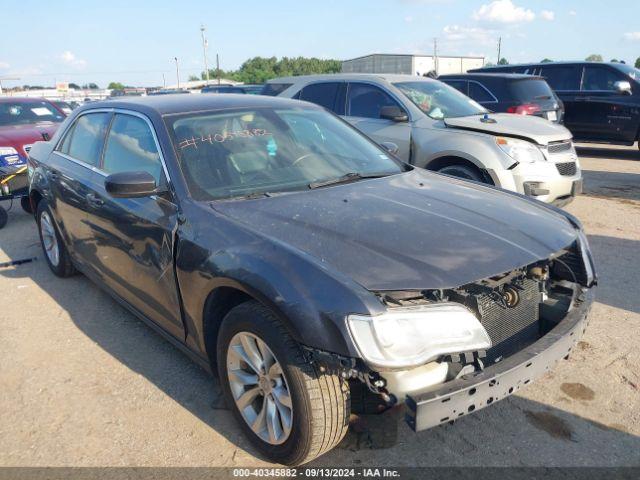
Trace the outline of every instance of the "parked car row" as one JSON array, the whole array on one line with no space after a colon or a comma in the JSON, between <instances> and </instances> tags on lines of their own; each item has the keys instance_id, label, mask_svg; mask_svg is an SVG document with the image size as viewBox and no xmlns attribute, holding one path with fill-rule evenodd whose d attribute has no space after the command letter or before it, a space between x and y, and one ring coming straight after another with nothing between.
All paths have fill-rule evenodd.
<instances>
[{"instance_id":1,"label":"parked car row","mask_svg":"<svg viewBox=\"0 0 640 480\"><path fill-rule=\"evenodd\" d=\"M434 158L456 158L457 174L518 189L530 188L529 194L555 201L572 194L579 172L569 132L544 118L489 113L481 105L441 82L413 77L343 76L278 79L266 85L282 97L238 95L167 95L123 98L83 105L66 118L50 141L34 143L29 153L30 200L47 265L59 278L82 272L207 370L218 373L225 398L248 438L267 459L289 465L303 464L334 448L346 434L351 412L382 412L403 404L410 427L417 431L455 420L515 393L568 355L585 330L597 279L589 246L579 221L563 210L499 188L428 171ZM571 174L556 173L568 162L576 166Z\"/></svg>"},{"instance_id":2,"label":"parked car row","mask_svg":"<svg viewBox=\"0 0 640 480\"><path fill-rule=\"evenodd\" d=\"M564 123L578 141L633 145L640 137L640 70L622 63L580 62L555 62L549 63L527 64L487 67L470 71L488 73L509 72L543 77L562 101L565 109Z\"/></svg>"}]
</instances>

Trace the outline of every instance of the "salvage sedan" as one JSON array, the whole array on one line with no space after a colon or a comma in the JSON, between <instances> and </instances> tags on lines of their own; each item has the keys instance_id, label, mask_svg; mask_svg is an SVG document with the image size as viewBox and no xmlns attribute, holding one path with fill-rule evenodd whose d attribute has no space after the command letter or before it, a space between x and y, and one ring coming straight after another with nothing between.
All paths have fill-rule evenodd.
<instances>
[{"instance_id":1,"label":"salvage sedan","mask_svg":"<svg viewBox=\"0 0 640 480\"><path fill-rule=\"evenodd\" d=\"M90 103L73 112L51 142L34 144L30 157L30 197L48 266L61 278L80 270L204 367L218 373L227 401L247 436L269 460L291 465L303 464L335 447L347 432L350 413L406 405L410 427L421 430L453 420L508 396L566 357L584 330L596 280L589 245L576 218L520 195L418 169L402 163L339 118L314 105L287 99L242 95L171 95Z\"/></svg>"}]
</instances>

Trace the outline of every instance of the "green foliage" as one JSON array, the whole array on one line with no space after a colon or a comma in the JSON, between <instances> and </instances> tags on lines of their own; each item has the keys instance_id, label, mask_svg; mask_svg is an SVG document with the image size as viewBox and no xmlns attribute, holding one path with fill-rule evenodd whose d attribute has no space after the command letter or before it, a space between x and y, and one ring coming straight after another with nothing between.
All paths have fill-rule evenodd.
<instances>
[{"instance_id":1,"label":"green foliage","mask_svg":"<svg viewBox=\"0 0 640 480\"><path fill-rule=\"evenodd\" d=\"M201 80L198 76L194 75L191 75L188 77L188 81L197 81Z\"/></svg>"},{"instance_id":2,"label":"green foliage","mask_svg":"<svg viewBox=\"0 0 640 480\"><path fill-rule=\"evenodd\" d=\"M596 54L592 54L585 58L586 61L597 62L603 62L603 58L602 55Z\"/></svg>"},{"instance_id":3,"label":"green foliage","mask_svg":"<svg viewBox=\"0 0 640 480\"><path fill-rule=\"evenodd\" d=\"M619 63L619 60L614 58L615 59L611 59L610 62L613 63Z\"/></svg>"},{"instance_id":4,"label":"green foliage","mask_svg":"<svg viewBox=\"0 0 640 480\"><path fill-rule=\"evenodd\" d=\"M552 63L553 61L554 60L547 58L543 58L545 59L542 59L540 63Z\"/></svg>"},{"instance_id":5,"label":"green foliage","mask_svg":"<svg viewBox=\"0 0 640 480\"><path fill-rule=\"evenodd\" d=\"M78 89L78 90L82 88L77 84L75 83L69 83L69 88L74 89Z\"/></svg>"},{"instance_id":6,"label":"green foliage","mask_svg":"<svg viewBox=\"0 0 640 480\"><path fill-rule=\"evenodd\" d=\"M635 62L635 68L640 68L640 57L638 57Z\"/></svg>"},{"instance_id":7,"label":"green foliage","mask_svg":"<svg viewBox=\"0 0 640 480\"><path fill-rule=\"evenodd\" d=\"M110 82L107 87L107 89L116 90L122 90L125 88L124 84L123 84L119 82Z\"/></svg>"},{"instance_id":8,"label":"green foliage","mask_svg":"<svg viewBox=\"0 0 640 480\"><path fill-rule=\"evenodd\" d=\"M509 63L507 59L503 57L499 60L498 65L509 65Z\"/></svg>"},{"instance_id":9,"label":"green foliage","mask_svg":"<svg viewBox=\"0 0 640 480\"><path fill-rule=\"evenodd\" d=\"M337 73L341 71L341 61L337 60L328 60L313 58L299 57L295 58L283 57L279 59L276 57L254 57L244 62L237 71L227 71L211 69L209 72L210 79L221 78L247 83L263 83L268 80L277 77L329 73ZM203 72L202 79L206 78Z\"/></svg>"}]
</instances>

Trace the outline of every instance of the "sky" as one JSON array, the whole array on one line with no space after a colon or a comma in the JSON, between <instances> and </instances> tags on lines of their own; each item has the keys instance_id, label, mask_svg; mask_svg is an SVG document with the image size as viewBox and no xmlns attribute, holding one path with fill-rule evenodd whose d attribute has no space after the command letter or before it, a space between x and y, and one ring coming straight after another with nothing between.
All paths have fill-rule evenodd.
<instances>
[{"instance_id":1,"label":"sky","mask_svg":"<svg viewBox=\"0 0 640 480\"><path fill-rule=\"evenodd\" d=\"M584 59L588 54L599 53L607 60L615 58L631 63L640 55L640 1L558 0L228 0L189 1L139 0L96 2L29 0L0 0L0 30L6 33L0 41L0 81L7 87L26 84L49 85L64 81L80 84L95 82L102 88L112 81L141 86L162 85L176 83L175 56L179 59L181 80L202 71L204 62L200 26L205 25L208 39L207 55L210 67L214 65L216 52L220 55L221 69L237 69L244 60L256 56L310 56L345 59L373 53L433 53L433 38L438 38L438 50L441 55L482 55L492 62L496 61L498 37L502 37L502 54L510 63L538 61L546 57L556 60Z\"/></svg>"}]
</instances>

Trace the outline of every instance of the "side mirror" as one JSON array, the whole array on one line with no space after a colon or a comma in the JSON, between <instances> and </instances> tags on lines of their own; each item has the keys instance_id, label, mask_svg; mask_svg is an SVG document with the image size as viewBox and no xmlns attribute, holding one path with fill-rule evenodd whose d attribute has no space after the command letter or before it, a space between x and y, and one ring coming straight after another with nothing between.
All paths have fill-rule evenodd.
<instances>
[{"instance_id":1,"label":"side mirror","mask_svg":"<svg viewBox=\"0 0 640 480\"><path fill-rule=\"evenodd\" d=\"M398 106L383 106L380 111L380 118L390 120L396 122L405 122L409 120L407 113Z\"/></svg>"},{"instance_id":2,"label":"side mirror","mask_svg":"<svg viewBox=\"0 0 640 480\"><path fill-rule=\"evenodd\" d=\"M614 89L619 93L625 95L630 95L632 94L631 85L629 81L616 81L614 84Z\"/></svg>"},{"instance_id":3,"label":"side mirror","mask_svg":"<svg viewBox=\"0 0 640 480\"><path fill-rule=\"evenodd\" d=\"M400 148L395 143L389 142L382 142L380 145L382 148L392 155L396 156Z\"/></svg>"},{"instance_id":4,"label":"side mirror","mask_svg":"<svg viewBox=\"0 0 640 480\"><path fill-rule=\"evenodd\" d=\"M120 172L109 175L105 180L105 189L113 198L138 198L145 197L160 193L157 187L155 179L150 173L143 171L132 171L130 172Z\"/></svg>"}]
</instances>

